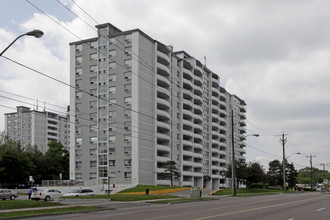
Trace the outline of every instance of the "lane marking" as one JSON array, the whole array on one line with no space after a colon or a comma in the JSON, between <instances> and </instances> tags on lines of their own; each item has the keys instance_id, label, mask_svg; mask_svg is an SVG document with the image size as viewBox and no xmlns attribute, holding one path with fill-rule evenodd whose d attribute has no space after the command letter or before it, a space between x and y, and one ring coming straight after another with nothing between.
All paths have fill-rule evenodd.
<instances>
[{"instance_id":1,"label":"lane marking","mask_svg":"<svg viewBox=\"0 0 330 220\"><path fill-rule=\"evenodd\" d=\"M321 209L317 209L316 212L324 210L326 208L319 208Z\"/></svg>"},{"instance_id":2,"label":"lane marking","mask_svg":"<svg viewBox=\"0 0 330 220\"><path fill-rule=\"evenodd\" d=\"M319 199L318 197L316 198L312 198L304 200L289 202L280 204L272 205L261 207L250 209L243 210L232 212L225 213L217 215L210 216L198 218L194 219L197 220L208 219L215 218L223 216L231 215L236 214L247 212L255 211L265 209L276 207L282 206L285 205L298 203L306 201Z\"/></svg>"}]
</instances>

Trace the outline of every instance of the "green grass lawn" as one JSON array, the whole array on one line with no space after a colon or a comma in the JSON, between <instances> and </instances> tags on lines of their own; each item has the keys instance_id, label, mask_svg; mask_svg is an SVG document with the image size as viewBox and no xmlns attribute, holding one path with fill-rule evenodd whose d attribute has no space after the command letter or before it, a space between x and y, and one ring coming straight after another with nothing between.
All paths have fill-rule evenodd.
<instances>
[{"instance_id":1,"label":"green grass lawn","mask_svg":"<svg viewBox=\"0 0 330 220\"><path fill-rule=\"evenodd\" d=\"M59 206L63 206L65 205L57 202L45 202L41 201L23 200L3 200L5 201L0 201L0 210L15 209L29 208L44 207Z\"/></svg>"},{"instance_id":2,"label":"green grass lawn","mask_svg":"<svg viewBox=\"0 0 330 220\"><path fill-rule=\"evenodd\" d=\"M110 195L110 199L113 201L132 201L149 200L162 199L173 198L177 198L179 197L168 195L144 195L146 194L140 195L136 195L118 194L113 194L115 195ZM61 199L102 199L109 199L108 195L93 195L95 196L90 196L72 197L61 197Z\"/></svg>"},{"instance_id":3,"label":"green grass lawn","mask_svg":"<svg viewBox=\"0 0 330 220\"><path fill-rule=\"evenodd\" d=\"M250 189L244 188L246 189L238 189L237 188L236 193L238 196L243 195L241 196L254 195L262 195L278 193L283 193L283 191L282 190L270 189L266 189L254 188ZM215 195L231 195L232 193L232 189L224 189L215 193Z\"/></svg>"},{"instance_id":4,"label":"green grass lawn","mask_svg":"<svg viewBox=\"0 0 330 220\"><path fill-rule=\"evenodd\" d=\"M161 186L145 185L137 185L136 187L119 192L122 193L141 192L145 192L147 188L148 189L150 190L148 191L156 191L160 190L175 189L182 188L184 187L176 186Z\"/></svg>"},{"instance_id":5,"label":"green grass lawn","mask_svg":"<svg viewBox=\"0 0 330 220\"><path fill-rule=\"evenodd\" d=\"M48 214L52 214L70 212L75 212L88 211L100 209L100 207L88 206L84 206L80 207L68 207L49 209L41 210L37 210L21 211L11 212L1 213L0 215L0 219L5 218L15 217L28 216L35 215Z\"/></svg>"}]
</instances>

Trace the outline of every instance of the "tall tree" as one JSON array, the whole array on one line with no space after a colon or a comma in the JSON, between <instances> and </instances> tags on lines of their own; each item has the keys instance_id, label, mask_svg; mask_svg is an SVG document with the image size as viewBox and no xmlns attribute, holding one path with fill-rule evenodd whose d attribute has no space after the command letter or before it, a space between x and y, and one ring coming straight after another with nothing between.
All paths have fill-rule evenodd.
<instances>
[{"instance_id":1,"label":"tall tree","mask_svg":"<svg viewBox=\"0 0 330 220\"><path fill-rule=\"evenodd\" d=\"M54 180L59 179L59 176L61 172L62 174L62 178L65 179L69 179L69 153L63 146L60 142L54 141L52 141L48 144L49 148L45 155L44 161L47 165L46 170L46 172L43 177L43 179Z\"/></svg>"},{"instance_id":2,"label":"tall tree","mask_svg":"<svg viewBox=\"0 0 330 220\"><path fill-rule=\"evenodd\" d=\"M239 188L239 186L238 182L245 181L247 177L247 165L244 159L240 158L242 159L235 160L235 164L236 178L236 183L235 183L237 188ZM229 164L226 171L225 176L228 178L232 178L232 168L231 164Z\"/></svg>"},{"instance_id":3,"label":"tall tree","mask_svg":"<svg viewBox=\"0 0 330 220\"><path fill-rule=\"evenodd\" d=\"M297 179L298 173L296 169L294 167L293 163L289 164L287 164L286 167L287 177L288 187L291 188L295 187L297 183Z\"/></svg>"},{"instance_id":4,"label":"tall tree","mask_svg":"<svg viewBox=\"0 0 330 220\"><path fill-rule=\"evenodd\" d=\"M162 174L164 178L170 180L171 182L171 186L173 186L173 182L174 180L178 180L180 178L181 174L179 171L179 170L175 161L171 160L172 161L167 161L163 166L165 169L163 173Z\"/></svg>"},{"instance_id":5,"label":"tall tree","mask_svg":"<svg viewBox=\"0 0 330 220\"><path fill-rule=\"evenodd\" d=\"M274 186L281 185L283 184L282 165L282 163L278 160L274 160L270 162L269 161L269 166L267 174L268 176L268 183L270 186Z\"/></svg>"},{"instance_id":6,"label":"tall tree","mask_svg":"<svg viewBox=\"0 0 330 220\"><path fill-rule=\"evenodd\" d=\"M260 183L265 181L266 179L266 175L262 166L262 165L257 162L249 162L246 169L246 184L249 189L253 183Z\"/></svg>"}]
</instances>

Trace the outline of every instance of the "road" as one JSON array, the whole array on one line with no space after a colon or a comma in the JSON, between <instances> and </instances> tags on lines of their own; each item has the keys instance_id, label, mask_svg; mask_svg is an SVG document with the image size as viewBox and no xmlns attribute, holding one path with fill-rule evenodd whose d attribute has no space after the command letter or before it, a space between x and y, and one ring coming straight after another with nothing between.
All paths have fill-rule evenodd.
<instances>
[{"instance_id":1,"label":"road","mask_svg":"<svg viewBox=\"0 0 330 220\"><path fill-rule=\"evenodd\" d=\"M330 219L330 194L312 193L305 193L303 194L286 194L248 197L220 197L219 200L193 202L178 204L164 204L136 203L126 204L108 201L90 201L94 205L101 205L107 209L101 211L82 213L67 214L55 216L45 216L38 218L34 217L33 219L42 219L46 220L56 219L85 220L89 219L98 220L103 220L107 219L122 220L132 219L136 220L141 219L150 220L173 219L177 220L192 219L196 220L213 219L247 220L252 219L262 219L273 220L284 219L288 220L301 219Z\"/></svg>"}]
</instances>

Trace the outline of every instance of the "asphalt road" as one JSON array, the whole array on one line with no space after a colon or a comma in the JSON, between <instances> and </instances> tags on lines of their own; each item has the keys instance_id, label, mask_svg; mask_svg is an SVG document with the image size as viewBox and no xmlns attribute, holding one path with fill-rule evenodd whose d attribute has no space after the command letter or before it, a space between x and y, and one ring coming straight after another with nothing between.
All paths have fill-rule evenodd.
<instances>
[{"instance_id":1,"label":"asphalt road","mask_svg":"<svg viewBox=\"0 0 330 220\"><path fill-rule=\"evenodd\" d=\"M169 219L192 219L196 220L209 219L229 219L234 220L265 219L269 220L288 219L286 220L301 219L330 219L330 194L312 193L305 193L303 194L286 194L248 197L219 197L219 200L193 202L178 204L166 204L136 203L122 203L103 200L104 201L84 201L84 205L100 205L106 208L105 210L93 212L68 214L53 216L43 216L39 218L33 217L33 219L53 219L88 220L92 219L95 220L109 220L146 219L150 220ZM72 203L80 203L81 201L72 201ZM69 204L71 201L64 201Z\"/></svg>"}]
</instances>

